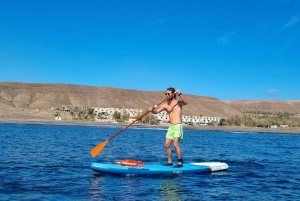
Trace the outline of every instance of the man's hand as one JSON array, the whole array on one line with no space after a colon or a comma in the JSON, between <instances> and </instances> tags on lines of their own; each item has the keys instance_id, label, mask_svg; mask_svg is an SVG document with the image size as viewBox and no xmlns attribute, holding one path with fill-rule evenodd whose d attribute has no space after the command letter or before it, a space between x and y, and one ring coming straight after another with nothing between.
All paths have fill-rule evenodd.
<instances>
[{"instance_id":1,"label":"man's hand","mask_svg":"<svg viewBox=\"0 0 300 201\"><path fill-rule=\"evenodd\" d=\"M148 110L151 112L156 108L154 107L150 107Z\"/></svg>"}]
</instances>

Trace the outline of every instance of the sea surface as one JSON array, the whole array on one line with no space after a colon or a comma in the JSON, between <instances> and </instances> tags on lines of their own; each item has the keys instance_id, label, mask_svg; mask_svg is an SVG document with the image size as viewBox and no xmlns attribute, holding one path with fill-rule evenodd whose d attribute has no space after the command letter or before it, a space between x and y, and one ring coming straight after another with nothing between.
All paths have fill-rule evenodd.
<instances>
[{"instance_id":1,"label":"sea surface","mask_svg":"<svg viewBox=\"0 0 300 201\"><path fill-rule=\"evenodd\" d=\"M150 200L289 200L300 200L300 135L220 132L207 131L185 130L184 138L181 144L184 162L209 162L218 161L227 163L229 167L228 171L187 175L149 176L115 176L93 172L89 167L92 162L112 163L117 159L134 159L149 163L167 163L164 147L164 142L166 130L162 129L129 128L108 143L97 157L93 158L90 155L90 150L119 131L122 127L84 126L70 125L65 126L59 125L26 124L16 123L0 123L0 149L1 153L0 168L0 200ZM172 146L174 162L176 160L176 155Z\"/></svg>"}]
</instances>

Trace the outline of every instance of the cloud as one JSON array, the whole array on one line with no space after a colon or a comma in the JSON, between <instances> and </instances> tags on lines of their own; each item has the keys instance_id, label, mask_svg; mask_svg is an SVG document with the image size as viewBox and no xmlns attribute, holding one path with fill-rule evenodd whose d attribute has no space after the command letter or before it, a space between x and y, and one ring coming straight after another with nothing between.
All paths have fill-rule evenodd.
<instances>
[{"instance_id":1,"label":"cloud","mask_svg":"<svg viewBox=\"0 0 300 201\"><path fill-rule=\"evenodd\" d=\"M231 36L235 34L236 33L232 31L232 32L227 33L226 35L218 38L218 43L223 45L227 45L225 44L229 43Z\"/></svg>"},{"instance_id":2,"label":"cloud","mask_svg":"<svg viewBox=\"0 0 300 201\"><path fill-rule=\"evenodd\" d=\"M300 19L299 15L298 17L291 17L291 20L284 25L283 28L284 29L294 25L297 24Z\"/></svg>"},{"instance_id":3,"label":"cloud","mask_svg":"<svg viewBox=\"0 0 300 201\"><path fill-rule=\"evenodd\" d=\"M276 89L272 88L273 89L269 89L268 92L271 93L276 93L280 92Z\"/></svg>"}]
</instances>

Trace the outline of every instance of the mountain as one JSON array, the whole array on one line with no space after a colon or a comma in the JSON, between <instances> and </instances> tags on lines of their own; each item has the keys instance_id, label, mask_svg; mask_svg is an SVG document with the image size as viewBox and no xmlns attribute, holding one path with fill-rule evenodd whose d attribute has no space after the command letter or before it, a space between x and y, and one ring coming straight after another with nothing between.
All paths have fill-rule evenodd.
<instances>
[{"instance_id":1,"label":"mountain","mask_svg":"<svg viewBox=\"0 0 300 201\"><path fill-rule=\"evenodd\" d=\"M226 102L226 104L240 111L241 112L258 112L276 113L280 112L283 113L285 112L295 114L300 114L300 100L292 101L273 101L269 100L255 101L242 100L238 101L230 101Z\"/></svg>"},{"instance_id":2,"label":"mountain","mask_svg":"<svg viewBox=\"0 0 300 201\"><path fill-rule=\"evenodd\" d=\"M27 83L5 82L0 82L0 114L3 118L7 116L17 118L26 118L25 111L27 115L35 113L33 111L47 111L51 108L58 108L64 105L86 105L92 108L98 107L107 108L147 109L165 98L164 91L146 91L122 89L109 87L99 87L63 84L37 84ZM216 98L184 94L188 100L189 104L183 108L183 115L196 116L222 117L226 118L241 113L237 110ZM49 117L53 118L53 113Z\"/></svg>"}]
</instances>

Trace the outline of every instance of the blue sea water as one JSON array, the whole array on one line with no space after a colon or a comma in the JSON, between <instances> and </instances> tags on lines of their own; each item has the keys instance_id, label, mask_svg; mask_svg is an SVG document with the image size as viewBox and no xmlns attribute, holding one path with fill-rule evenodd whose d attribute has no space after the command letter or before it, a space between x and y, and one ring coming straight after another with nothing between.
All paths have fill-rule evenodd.
<instances>
[{"instance_id":1,"label":"blue sea water","mask_svg":"<svg viewBox=\"0 0 300 201\"><path fill-rule=\"evenodd\" d=\"M155 176L141 177L135 176L131 177L107 175L93 172L89 167L92 162L112 163L116 159L136 159L151 163L165 163L166 159L164 147L165 129L153 129L129 128L108 143L100 154L93 159L89 154L91 149L98 144L106 140L121 129L120 127L84 126L0 123L1 156L0 165L0 200L269 200L300 200L300 135L277 134L240 133L185 130L185 135L181 145L184 162L201 162L218 161L227 163L229 167L228 171L190 175ZM176 162L176 155L173 148L173 157Z\"/></svg>"}]
</instances>

